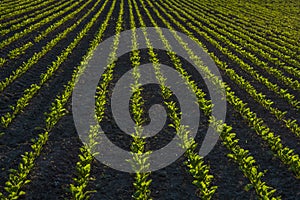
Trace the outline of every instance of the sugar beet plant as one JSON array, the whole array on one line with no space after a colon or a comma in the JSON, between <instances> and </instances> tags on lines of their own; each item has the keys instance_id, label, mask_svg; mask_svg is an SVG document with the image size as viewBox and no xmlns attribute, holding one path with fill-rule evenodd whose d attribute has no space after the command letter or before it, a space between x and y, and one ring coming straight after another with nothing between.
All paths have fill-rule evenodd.
<instances>
[{"instance_id":1,"label":"sugar beet plant","mask_svg":"<svg viewBox=\"0 0 300 200\"><path fill-rule=\"evenodd\" d=\"M133 10L133 6L131 1L129 1L130 27L132 30L132 54L130 58L131 64L133 70L132 75L134 79L134 84L132 84L131 89L133 94L132 103L131 109L133 114L133 118L135 123L135 131L132 135L133 141L130 148L132 152L133 160L132 166L136 173L134 178L135 180L133 184L135 190L132 196L135 199L141 200L144 199L151 199L151 194L150 185L153 180L149 179L150 174L149 172L143 173L142 171L146 170L150 167L148 162L147 164L148 156L152 151L145 151L145 140L142 136L143 132L143 123L146 121L143 119L144 109L144 101L141 95L142 92L140 83L139 82L140 74L138 68L140 64L140 51L138 50L138 46L136 30L136 24L134 19Z\"/></svg>"},{"instance_id":2,"label":"sugar beet plant","mask_svg":"<svg viewBox=\"0 0 300 200\"><path fill-rule=\"evenodd\" d=\"M225 132L227 137L223 137L225 138L224 144L234 152L234 154L229 154L232 158L241 157L250 163L246 165L245 166L244 162L239 161L239 164L242 170L245 170L243 174L247 173L251 183L257 183L256 188L258 195L265 196L265 195L270 196L276 191L271 189L270 187L265 185L265 183L260 180L260 179L263 174L264 173L260 172L259 175L255 174L251 174L254 169L257 171L257 167L254 165L255 161L252 157L248 156L248 151L243 149L236 144L238 140L234 139L235 135L234 133L230 133L231 128L227 129L225 124L224 126ZM203 102L203 97L205 96L194 83L193 81L188 81L189 78L186 72L181 68L182 64L180 63L178 58L173 54L169 53L170 57L173 61L176 67L185 77L198 97L199 99L199 105L206 105L210 102L208 102L204 100ZM204 107L199 107L201 108L209 115L211 111L210 110L211 106L202 106ZM222 130L222 126L216 126L214 127L219 133L223 132ZM170 46L167 41L160 32L162 39L166 45L170 47ZM216 121L213 117L210 121L214 123L215 125ZM215 81L216 85L221 83L217 80L213 80L211 81ZM191 52L187 48L187 51ZM235 151L235 150L239 150L240 151ZM246 167L246 169L242 168ZM231 141L233 142L228 142ZM235 156L233 155L236 154ZM261 186L263 185L264 187Z\"/></svg>"},{"instance_id":3,"label":"sugar beet plant","mask_svg":"<svg viewBox=\"0 0 300 200\"><path fill-rule=\"evenodd\" d=\"M2 0L0 8L0 150L0 199L6 200L23 198L28 199L73 199L80 200L96 198L105 199L136 199L140 200L153 199L189 198L210 199L243 198L272 199L299 199L300 175L299 139L300 135L300 89L299 2L295 0L284 1L276 0L272 1L206 0L154 0L89 0L85 1L29 0ZM72 122L64 124L67 120L72 119L71 104L72 93L80 75L84 73L99 44L111 36L115 35L107 61L107 66L99 81L95 95L96 121L110 123L106 116L113 88L113 80L119 78L118 71L124 69L115 62L121 41L118 34L131 29L129 60L121 63L132 68L133 83L130 87L132 95L128 107L135 125L129 146L133 160L128 161L135 172L129 175L131 182L124 191L121 179L118 184L106 184L105 173L99 177L95 172L94 164L99 161L95 158L103 152L96 152L100 134L109 134L99 131L99 125L90 127L87 142L81 144ZM159 90L169 122L168 126L178 137L181 142L177 147L184 150L182 167L187 174L180 174L183 181L180 186L195 189L192 195L180 194L181 188L177 189L170 180L170 185L157 187L157 172L144 172L151 167L149 160L152 151L143 135L147 112L146 107L147 95L144 96L139 66L144 62L152 63L155 77L159 85ZM204 115L209 125L220 137L215 150L204 158L197 153L201 145L197 139L190 139L188 127L182 125L180 106L173 99L172 88L166 85L166 78L161 69L161 62L166 62L171 64L185 83L189 91L195 94L197 98L195 103ZM194 80L195 75L189 67L185 66L186 60L175 53L174 41L182 46L188 57L203 74L203 79L218 88L224 88L226 101L229 107L226 121L221 121L212 115L213 106L209 93L201 81ZM223 80L217 78L176 31L182 32L197 43L212 59L221 73ZM158 54L152 43L147 27L154 27L159 40L166 50L164 54ZM111 183L120 172L104 170ZM71 148L71 155L62 156L58 150ZM230 186L243 189L239 192L225 193ZM56 186L41 181L44 177L49 178L49 173ZM230 168L217 162L216 155L223 161L230 163ZM168 176L178 176L173 169L166 168ZM171 35L165 35L160 26L169 29ZM141 51L139 41L144 41L147 48ZM238 177L225 177L224 174L233 174ZM60 134L66 130L75 130L67 134ZM56 165L63 160L66 166ZM52 173L48 169L60 169Z\"/></svg>"},{"instance_id":4,"label":"sugar beet plant","mask_svg":"<svg viewBox=\"0 0 300 200\"><path fill-rule=\"evenodd\" d=\"M89 137L89 143L81 147L79 157L80 161L77 162L76 165L77 176L73 178L74 182L70 184L70 189L73 199L86 199L90 198L90 194L96 191L91 190L87 190L87 186L90 180L94 180L91 176L91 170L93 158L93 148L97 143L97 134L102 134L98 132L99 128L97 127L91 127ZM82 63L81 68L85 68L92 56L94 51L98 44L101 40L104 32L108 25L109 18L110 18L115 8L116 1L113 1L113 3L109 10L109 12L104 22L99 30L96 35L95 40L91 41L91 46L87 55ZM104 114L102 107L105 105L105 95L103 96L98 96L97 107L98 108L96 117L97 121L101 121ZM104 85L106 82L104 79ZM104 77L109 77L108 75Z\"/></svg>"},{"instance_id":5,"label":"sugar beet plant","mask_svg":"<svg viewBox=\"0 0 300 200\"><path fill-rule=\"evenodd\" d=\"M278 156L281 158L284 163L287 163L295 166L290 168L294 171L297 177L299 176L299 160L298 162L299 156L296 154L294 154L294 150L292 150L287 147L283 147L283 146L280 141L281 141L279 136L274 136L274 133L271 132L269 128L262 124L265 122L260 118L257 117L256 113L253 113L247 105L239 98L234 95L234 92L230 91L230 87L225 85L226 91L226 95L228 102L232 104L233 106L245 119L249 120L250 125L255 127L255 129L259 135L261 135L269 144L272 150L278 149L276 150L280 151L278 152ZM173 23L177 23L179 27L181 27L183 30L185 32L196 41L200 43L198 39L193 37L191 33L185 28L176 21L176 22ZM212 54L211 55L212 57L216 59L216 61L220 61ZM194 62L198 62L200 66L201 62L199 59ZM196 58L193 56L191 56L191 59ZM286 153L282 153L283 150ZM288 154L284 154L287 153L288 151ZM219 62L216 63L219 64Z\"/></svg>"},{"instance_id":6,"label":"sugar beet plant","mask_svg":"<svg viewBox=\"0 0 300 200\"><path fill-rule=\"evenodd\" d=\"M12 121L16 116L18 114L28 105L28 103L39 90L52 76L59 68L62 63L66 60L72 51L77 45L81 40L89 29L91 28L92 24L93 23L89 23L87 27L80 32L79 33L72 43L64 50L63 50L59 56L57 56L57 60L52 62L52 65L48 68L46 72L41 74L40 77L40 82L38 83L33 84L22 93L24 94L16 103L16 105L11 105L12 112L8 112L3 116L1 118L1 122L4 127L7 127ZM91 10L84 15L81 19L77 21L77 23L73 25L73 28L75 28L90 14L92 10L94 10L100 1L98 1L92 8Z\"/></svg>"}]
</instances>

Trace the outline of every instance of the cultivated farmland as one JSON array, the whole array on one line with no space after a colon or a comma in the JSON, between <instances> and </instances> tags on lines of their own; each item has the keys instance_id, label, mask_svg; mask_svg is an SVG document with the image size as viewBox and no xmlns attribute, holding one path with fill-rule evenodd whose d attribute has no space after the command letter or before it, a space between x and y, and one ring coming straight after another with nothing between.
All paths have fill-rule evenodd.
<instances>
[{"instance_id":1,"label":"cultivated farmland","mask_svg":"<svg viewBox=\"0 0 300 200\"><path fill-rule=\"evenodd\" d=\"M0 199L166 199L300 199L300 1L296 0L213 0L15 0L0 0ZM72 104L72 95L80 74L84 73L99 44L115 35L106 62L107 66L103 74L99 74L99 80L95 96L95 118L102 129L102 133L94 126L90 127L88 143L81 141L73 119ZM166 83L166 78L161 71L161 64L167 65L178 72L196 98L196 104L200 114L199 125L195 139L186 139L189 132L185 126L181 126L182 112L179 100ZM134 82L130 87L132 95L127 105L134 125L132 136L124 133L114 119L111 97L119 79L131 69ZM134 155L133 167L138 168L136 173L123 172L107 166L95 158L99 134L106 134L114 144ZM170 165L156 171L144 172L151 152L162 148L177 136L183 143L178 146L186 152ZM143 137L143 127L152 123L150 108L155 104L160 104L167 113L166 123L155 136ZM222 121L212 116L213 104L206 80L217 88L223 88L226 102L226 120ZM220 72L222 80L210 71L177 32L185 34L204 50L212 59ZM210 126L219 136L218 142L207 156L203 157L197 154ZM151 62L158 84L140 85L141 72L139 66ZM122 41L117 35L129 29L132 34L128 39L130 52L116 57ZM165 50L155 48L145 27L152 27ZM181 45L188 57L181 57L172 46L175 40ZM159 27L170 30L173 41L164 32ZM193 67L198 67L205 76L201 76ZM145 41L146 48L141 48L141 40Z\"/></svg>"}]
</instances>

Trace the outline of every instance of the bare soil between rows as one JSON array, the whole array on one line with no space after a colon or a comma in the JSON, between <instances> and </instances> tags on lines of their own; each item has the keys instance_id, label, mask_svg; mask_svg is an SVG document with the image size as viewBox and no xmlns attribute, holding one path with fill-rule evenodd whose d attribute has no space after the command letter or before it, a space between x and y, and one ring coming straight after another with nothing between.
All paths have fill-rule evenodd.
<instances>
[{"instance_id":1,"label":"bare soil between rows","mask_svg":"<svg viewBox=\"0 0 300 200\"><path fill-rule=\"evenodd\" d=\"M95 31L99 28L108 11L108 6L104 12L82 42L75 48L74 52L47 84L43 87L26 108L7 129L0 128L0 132L6 133L0 139L0 192L4 191L3 187L8 178L9 169L15 169L21 160L21 154L30 150L31 140L43 131L45 118L44 113L48 111L56 96L63 90L64 86L71 77L73 70L80 62L87 49ZM72 103L70 99L67 105L68 114L62 118L50 134L49 139L28 178L32 181L24 187L26 194L20 199L71 199L69 188L69 184L73 182L72 178L76 176L76 164L79 160L79 149L82 145L75 127L72 114ZM256 160L260 170L268 170L263 179L267 184L277 189L276 194L285 199L300 199L300 181L295 178L291 171L275 157L268 146L254 131L250 129L240 115L233 110L232 106L227 105L227 112L226 123L232 126L242 147L249 150ZM246 192L245 187L249 182L243 175L238 165L227 157L228 151L219 140L215 147L205 158L206 164L210 165L214 179L212 184L219 186L213 199L257 199L254 189ZM183 162L187 159L182 155L172 164L150 174L152 181L150 188L153 199L177 200L182 199L199 199L197 189L192 183L193 179ZM134 175L112 169L95 159L93 163L91 176L96 179L89 182L88 189L98 191L92 195L92 199L131 199L134 191L133 185ZM36 80L29 77L40 77L39 66L47 67L66 45L70 43L78 32L77 28L62 44L51 52L29 71L27 75L21 78L0 94L1 114L7 112L8 106L21 96L21 91ZM277 134L282 136L283 143L295 149L296 153L300 153L300 141L287 130L260 106L250 98L248 94L233 83L225 74L221 72L223 78L237 95L265 120L267 125ZM129 136L120 130L115 122L110 109L109 99L105 112L106 116L101 125L112 141L121 148L128 149L132 140ZM164 104L157 85L146 85L143 91L147 123L151 123L147 111L154 104ZM175 134L173 129L166 125L163 130L154 137L148 139L147 149L159 149L172 140ZM131 68L129 58L130 54L126 54L117 60L113 83L109 86L110 92L106 97L110 99L114 85L122 75ZM187 70L200 88L208 92L203 79L193 70L193 66L182 59L183 65ZM200 147L208 127L207 119L202 112L196 139ZM207 47L211 51L215 52L220 59L231 64L240 75L246 74L242 71L203 38L195 34ZM117 5L103 39L113 36L119 10L119 5ZM292 109L286 102L268 91L267 87L260 87L260 91L269 95L283 109ZM166 53L162 51L157 51L161 63L169 66L174 67ZM128 6L126 2L124 18L124 31L130 28ZM141 64L149 63L149 57L145 48L141 53ZM147 26L153 26L147 16L139 4ZM156 16L154 12L150 11L154 18L162 28L166 26ZM41 49L42 45L49 41L48 37L31 51ZM0 71L5 75L12 71L8 65ZM292 111L295 118L300 120L298 111ZM75 20L57 30L62 30L77 20ZM27 42L31 38L24 38L23 42ZM171 100L178 101L174 95ZM23 62L24 57L16 64ZM85 13L81 12L79 16Z\"/></svg>"}]
</instances>

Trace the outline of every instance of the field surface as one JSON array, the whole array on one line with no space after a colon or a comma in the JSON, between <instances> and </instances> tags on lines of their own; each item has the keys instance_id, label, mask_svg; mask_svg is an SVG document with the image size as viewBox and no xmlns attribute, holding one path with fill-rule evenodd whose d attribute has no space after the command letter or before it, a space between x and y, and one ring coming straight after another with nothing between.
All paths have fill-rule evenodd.
<instances>
[{"instance_id":1,"label":"field surface","mask_svg":"<svg viewBox=\"0 0 300 200\"><path fill-rule=\"evenodd\" d=\"M300 199L300 0L105 0L0 0L0 199L167 199ZM100 78L95 96L96 118L104 132L99 133L92 125L89 134L90 140L84 144L80 139L73 120L72 103L72 93L77 82L77 75L84 72L98 45L105 40L127 30L132 31L132 36L128 39L130 52L117 58L116 53L120 45L119 38L115 36L106 62L110 63ZM131 173L119 171L105 165L94 157L98 134L106 134L113 143L123 149L134 153L136 162L147 164L138 166L140 170L148 167L147 158L139 155L162 148L177 136L188 146L184 154L170 165L156 171ZM181 124L180 101L165 82L165 78L161 72L160 64L164 64L177 71L197 98L197 107L200 113L199 126L196 137L191 140L184 139L189 132ZM119 79L130 69L135 82L131 87L133 93L127 105L136 129L131 137L124 133L114 119L111 104L113 90ZM155 29L158 40L164 45L166 50L155 49L150 41L145 27L159 27L169 29L174 37L196 64L192 65L186 58L176 54L172 44L159 28ZM165 125L156 135L148 138L141 137L142 127L156 121L148 110L155 104L161 104L168 115ZM224 89L226 102L226 121L221 121L211 115L213 106L206 81ZM215 76L181 39L177 32L185 34L203 48L219 69L222 80ZM198 153L209 126L220 136L218 142L207 156L201 157ZM156 78L159 84L150 84L141 86L139 65L153 63ZM146 43L147 48L139 49L141 36ZM194 67L198 67L206 76L202 77ZM141 28L143 35L137 34L137 28Z\"/></svg>"}]
</instances>

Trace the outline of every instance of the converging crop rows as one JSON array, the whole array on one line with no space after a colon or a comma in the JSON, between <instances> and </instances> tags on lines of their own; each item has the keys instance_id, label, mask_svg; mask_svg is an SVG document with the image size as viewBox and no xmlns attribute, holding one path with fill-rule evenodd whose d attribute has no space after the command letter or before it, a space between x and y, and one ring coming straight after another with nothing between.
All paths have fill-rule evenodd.
<instances>
[{"instance_id":1,"label":"converging crop rows","mask_svg":"<svg viewBox=\"0 0 300 200\"><path fill-rule=\"evenodd\" d=\"M0 9L0 199L157 199L300 199L300 20L299 16L300 2L296 0L275 0L271 1L207 0L153 0L68 0L22 1L2 0ZM81 141L73 119L72 95L80 77L87 69L100 43L110 38L114 38L107 59L102 61L106 71L100 75L95 95L95 118L98 126L90 126L87 143ZM200 114L199 125L196 137L191 139L189 129L183 123L180 102L167 83L167 75L163 73L162 64L176 70L190 92L196 95L195 104ZM131 119L135 125L131 137L122 131L114 118L111 99L118 80L130 69L133 82L129 87L132 95L128 104ZM98 134L105 134L117 146L132 153L133 160L132 165L136 173L129 173L116 170L98 160L97 146L101 144ZM164 147L175 138L179 138L178 147L186 152L170 165L154 171L148 171L150 155L156 150ZM149 109L155 104L160 104L165 110L167 118L164 127L154 136L144 138L144 128L155 121ZM226 120L221 120L213 115L214 102L206 82L225 91L222 98L226 103ZM222 77L215 75L179 33L184 34L195 42L214 62ZM198 153L209 128L220 137L211 152L204 157ZM151 62L157 84L141 85L142 75L140 66ZM128 39L130 52L118 57L122 41L119 34L129 30L132 36ZM156 38L166 50L156 49L147 27L154 27ZM176 54L176 42L185 52L186 57ZM170 30L170 34L165 34L162 28ZM99 131L98 124L102 127L103 132ZM142 48L142 40L147 48Z\"/></svg>"}]
</instances>

